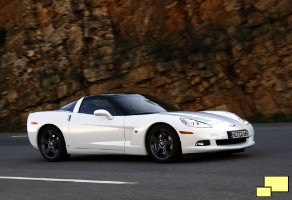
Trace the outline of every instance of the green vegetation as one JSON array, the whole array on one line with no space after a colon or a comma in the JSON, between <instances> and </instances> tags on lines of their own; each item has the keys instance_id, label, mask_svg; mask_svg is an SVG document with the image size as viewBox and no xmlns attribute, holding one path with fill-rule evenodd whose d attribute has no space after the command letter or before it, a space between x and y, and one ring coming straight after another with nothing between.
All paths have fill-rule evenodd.
<instances>
[{"instance_id":1,"label":"green vegetation","mask_svg":"<svg viewBox=\"0 0 292 200\"><path fill-rule=\"evenodd\" d=\"M119 54L123 54L123 55L127 53L130 50L139 46L138 44L134 42L129 39L128 39L116 34L115 37L115 45L117 48L117 53Z\"/></svg>"},{"instance_id":2,"label":"green vegetation","mask_svg":"<svg viewBox=\"0 0 292 200\"><path fill-rule=\"evenodd\" d=\"M272 12L270 12L265 16L266 22L271 24L277 21L277 20Z\"/></svg>"},{"instance_id":3,"label":"green vegetation","mask_svg":"<svg viewBox=\"0 0 292 200\"><path fill-rule=\"evenodd\" d=\"M291 113L290 115L281 114L277 114L270 116L264 116L260 114L258 114L253 116L252 116L248 118L248 122L249 121L252 123L273 123L288 122L292 122L292 117Z\"/></svg>"},{"instance_id":4,"label":"green vegetation","mask_svg":"<svg viewBox=\"0 0 292 200\"><path fill-rule=\"evenodd\" d=\"M143 42L135 42L130 40L132 39L125 38L116 32L115 35L116 51L118 54L127 55L128 52L138 47L144 46L147 51L154 56L157 60L165 62L173 60L180 60L183 62L189 62L187 58L191 55L195 55L198 53L202 53L206 54L215 52L224 51L230 55L232 55L230 40L227 36L226 29L219 25L209 26L205 27L205 34L199 34L195 28L190 25L186 25L184 29L180 30L177 34L166 34L154 39L153 38ZM240 31L237 37L242 41L249 40L247 32L242 33Z\"/></svg>"},{"instance_id":5,"label":"green vegetation","mask_svg":"<svg viewBox=\"0 0 292 200\"><path fill-rule=\"evenodd\" d=\"M0 26L0 45L4 44L6 40L6 37L7 31L4 27Z\"/></svg>"},{"instance_id":6,"label":"green vegetation","mask_svg":"<svg viewBox=\"0 0 292 200\"><path fill-rule=\"evenodd\" d=\"M264 116L260 114L258 114L247 118L248 121L252 123L277 123L292 122L292 115L278 114L270 116ZM26 128L23 124L20 124L16 125L10 126L6 128L2 128L0 131L0 133L26 133Z\"/></svg>"},{"instance_id":7,"label":"green vegetation","mask_svg":"<svg viewBox=\"0 0 292 200\"><path fill-rule=\"evenodd\" d=\"M26 128L22 127L10 127L4 128L6 127L2 128L1 127L0 133L25 133L27 132Z\"/></svg>"},{"instance_id":8,"label":"green vegetation","mask_svg":"<svg viewBox=\"0 0 292 200\"><path fill-rule=\"evenodd\" d=\"M152 41L148 44L148 48L150 53L156 56L157 59L164 61L169 61L175 58L174 51L175 53L175 48L173 43L173 39L168 36L164 36Z\"/></svg>"},{"instance_id":9,"label":"green vegetation","mask_svg":"<svg viewBox=\"0 0 292 200\"><path fill-rule=\"evenodd\" d=\"M5 118L0 118L0 122L3 122L0 125L1 129L0 127L0 133L26 133L26 122L13 122L13 123L8 121L7 123L3 123L8 120L3 119Z\"/></svg>"}]
</instances>

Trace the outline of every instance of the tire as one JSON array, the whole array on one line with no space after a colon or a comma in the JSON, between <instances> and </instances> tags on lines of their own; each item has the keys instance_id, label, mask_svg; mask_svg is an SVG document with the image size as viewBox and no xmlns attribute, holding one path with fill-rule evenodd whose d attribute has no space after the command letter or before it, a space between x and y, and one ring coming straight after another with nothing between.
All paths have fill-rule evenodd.
<instances>
[{"instance_id":1,"label":"tire","mask_svg":"<svg viewBox=\"0 0 292 200\"><path fill-rule=\"evenodd\" d=\"M161 163L166 163L179 161L182 157L182 154L180 140L177 134L170 126L164 125L158 125L153 128L152 128L147 136L146 145L148 153L153 159Z\"/></svg>"},{"instance_id":2,"label":"tire","mask_svg":"<svg viewBox=\"0 0 292 200\"><path fill-rule=\"evenodd\" d=\"M65 159L69 157L67 153L65 142L62 134L60 130L57 128L53 126L49 126L47 127L46 127L42 130L41 131L39 135L38 140L39 149L42 155L47 161L52 162L60 161Z\"/></svg>"}]
</instances>

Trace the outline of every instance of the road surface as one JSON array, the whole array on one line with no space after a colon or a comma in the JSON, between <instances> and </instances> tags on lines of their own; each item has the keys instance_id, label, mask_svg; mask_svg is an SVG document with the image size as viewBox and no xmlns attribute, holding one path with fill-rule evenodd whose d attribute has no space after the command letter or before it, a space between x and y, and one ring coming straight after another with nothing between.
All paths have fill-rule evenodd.
<instances>
[{"instance_id":1,"label":"road surface","mask_svg":"<svg viewBox=\"0 0 292 200\"><path fill-rule=\"evenodd\" d=\"M25 134L18 134L4 133L0 134L0 200L49 200L53 199L72 200L90 200L118 199L137 200L141 199L154 200L169 200L173 199L182 200L208 199L213 200L227 200L271 199L292 200L291 182L292 172L292 123L282 124L258 124L254 125L256 132L256 145L242 153L229 155L223 154L205 154L186 156L182 162L170 164L159 164L144 156L73 156L67 161L55 163L46 162L41 156L39 152L31 147ZM264 176L290 176L290 192L280 193L274 192L270 198L256 198L256 186L264 186Z\"/></svg>"}]
</instances>

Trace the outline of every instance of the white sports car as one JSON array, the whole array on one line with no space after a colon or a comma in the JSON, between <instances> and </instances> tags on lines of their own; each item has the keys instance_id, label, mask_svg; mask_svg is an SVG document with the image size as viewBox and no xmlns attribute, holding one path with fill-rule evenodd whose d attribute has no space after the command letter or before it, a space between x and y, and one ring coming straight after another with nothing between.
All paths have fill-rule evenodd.
<instances>
[{"instance_id":1,"label":"white sports car","mask_svg":"<svg viewBox=\"0 0 292 200\"><path fill-rule=\"evenodd\" d=\"M178 160L185 154L206 152L223 151L242 151L246 148L255 144L254 137L254 130L251 124L232 113L221 111L211 111L191 112L175 111L175 109L151 97L138 94L102 94L98 95L87 96L73 102L55 111L47 111L31 113L28 117L27 124L27 129L30 142L32 146L39 150L44 158L49 161L58 161L64 159L71 154L122 154L149 155L154 159L160 162L170 162Z\"/></svg>"}]
</instances>

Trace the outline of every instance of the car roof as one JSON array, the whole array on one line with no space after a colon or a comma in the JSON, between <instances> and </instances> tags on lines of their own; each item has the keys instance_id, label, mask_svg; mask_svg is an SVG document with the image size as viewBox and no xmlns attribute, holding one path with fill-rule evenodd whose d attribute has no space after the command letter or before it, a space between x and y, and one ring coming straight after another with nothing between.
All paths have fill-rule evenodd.
<instances>
[{"instance_id":1,"label":"car roof","mask_svg":"<svg viewBox=\"0 0 292 200\"><path fill-rule=\"evenodd\" d=\"M139 95L139 96L142 94L134 93L111 93L109 94L97 94L93 95L85 96L85 98L96 97L110 97L125 96L134 96Z\"/></svg>"}]
</instances>

